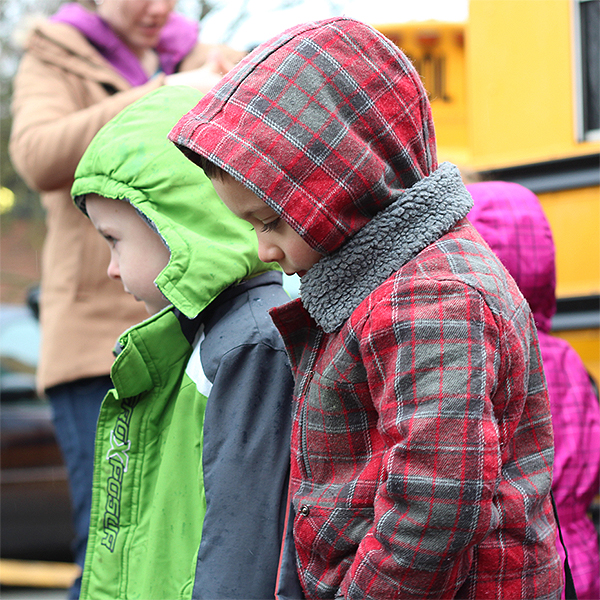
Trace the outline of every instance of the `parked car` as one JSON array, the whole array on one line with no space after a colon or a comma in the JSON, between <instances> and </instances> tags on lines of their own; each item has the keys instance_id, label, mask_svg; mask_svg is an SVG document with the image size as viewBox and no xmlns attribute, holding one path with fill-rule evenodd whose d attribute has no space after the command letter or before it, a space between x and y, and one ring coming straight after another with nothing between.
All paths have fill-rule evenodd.
<instances>
[{"instance_id":1,"label":"parked car","mask_svg":"<svg viewBox=\"0 0 600 600\"><path fill-rule=\"evenodd\" d=\"M40 335L38 323L33 311L27 306L2 304L0 308L0 457L1 464L0 483L1 504L0 508L1 558L72 561L70 546L73 534L67 475L54 433L50 404L36 393L35 380Z\"/></svg>"}]
</instances>

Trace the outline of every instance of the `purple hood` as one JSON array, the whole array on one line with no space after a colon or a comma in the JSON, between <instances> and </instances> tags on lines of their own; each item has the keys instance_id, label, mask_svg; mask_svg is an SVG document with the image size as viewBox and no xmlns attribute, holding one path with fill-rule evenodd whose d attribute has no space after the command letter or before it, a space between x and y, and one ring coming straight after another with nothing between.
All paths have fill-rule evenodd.
<instances>
[{"instance_id":1,"label":"purple hood","mask_svg":"<svg viewBox=\"0 0 600 600\"><path fill-rule=\"evenodd\" d=\"M474 206L468 215L469 219L499 258L515 280L531 307L538 330L546 333L550 331L552 317L556 310L555 286L556 282L555 265L555 248L549 223L535 194L519 184L497 181L471 184L467 188L474 200Z\"/></svg>"}]
</instances>

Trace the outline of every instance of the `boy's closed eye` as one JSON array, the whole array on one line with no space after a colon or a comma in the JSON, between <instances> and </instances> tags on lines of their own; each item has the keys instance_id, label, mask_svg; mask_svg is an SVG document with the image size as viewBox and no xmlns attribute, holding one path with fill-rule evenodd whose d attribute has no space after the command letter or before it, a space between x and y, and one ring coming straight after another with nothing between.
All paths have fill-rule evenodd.
<instances>
[{"instance_id":1,"label":"boy's closed eye","mask_svg":"<svg viewBox=\"0 0 600 600\"><path fill-rule=\"evenodd\" d=\"M281 221L280 217L277 217L271 221L264 223L263 222L262 230L260 230L264 233L267 233L272 231L276 229Z\"/></svg>"},{"instance_id":2,"label":"boy's closed eye","mask_svg":"<svg viewBox=\"0 0 600 600\"><path fill-rule=\"evenodd\" d=\"M160 235L154 230L148 224L128 201L108 198L94 194L88 194L86 200L87 212L93 224L109 245L110 255L107 270L108 277L121 283L125 291L144 303L149 313L154 314L168 306L169 302L155 284L156 279L169 262L170 252Z\"/></svg>"},{"instance_id":3,"label":"boy's closed eye","mask_svg":"<svg viewBox=\"0 0 600 600\"><path fill-rule=\"evenodd\" d=\"M112 248L116 244L117 240L112 236L111 235L99 230L99 232L102 236L108 243Z\"/></svg>"}]
</instances>

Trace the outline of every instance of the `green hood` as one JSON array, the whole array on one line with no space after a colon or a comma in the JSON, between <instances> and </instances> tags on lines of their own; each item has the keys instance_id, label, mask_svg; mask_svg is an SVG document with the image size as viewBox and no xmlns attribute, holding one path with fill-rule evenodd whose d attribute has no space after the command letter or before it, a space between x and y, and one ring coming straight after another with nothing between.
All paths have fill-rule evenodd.
<instances>
[{"instance_id":1,"label":"green hood","mask_svg":"<svg viewBox=\"0 0 600 600\"><path fill-rule=\"evenodd\" d=\"M85 213L85 195L90 193L130 202L162 237L170 250L170 261L156 279L155 284L173 305L189 318L193 318L214 300L221 292L232 284L278 267L273 264L265 264L258 259L256 236L249 224L233 215L219 199L210 181L198 167L194 165L167 139L167 135L178 119L196 105L202 96L197 90L181 86L167 86L150 93L124 110L101 129L89 146L78 165L71 193L80 209Z\"/></svg>"}]
</instances>

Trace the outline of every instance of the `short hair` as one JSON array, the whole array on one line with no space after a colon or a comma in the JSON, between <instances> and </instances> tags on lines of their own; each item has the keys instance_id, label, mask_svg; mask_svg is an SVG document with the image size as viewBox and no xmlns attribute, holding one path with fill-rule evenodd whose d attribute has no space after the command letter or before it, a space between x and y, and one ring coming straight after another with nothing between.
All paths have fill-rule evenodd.
<instances>
[{"instance_id":1,"label":"short hair","mask_svg":"<svg viewBox=\"0 0 600 600\"><path fill-rule=\"evenodd\" d=\"M224 181L225 177L228 173L216 164L205 157L193 151L187 147L176 143L177 148L193 163L201 168L209 179L216 179L220 181Z\"/></svg>"}]
</instances>

